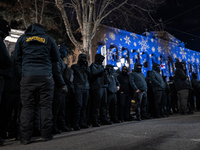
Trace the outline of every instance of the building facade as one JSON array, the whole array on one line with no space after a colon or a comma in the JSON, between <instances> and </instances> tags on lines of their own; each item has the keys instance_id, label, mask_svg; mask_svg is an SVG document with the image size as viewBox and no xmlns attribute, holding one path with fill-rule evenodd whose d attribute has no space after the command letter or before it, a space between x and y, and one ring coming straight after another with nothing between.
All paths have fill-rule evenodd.
<instances>
[{"instance_id":1,"label":"building facade","mask_svg":"<svg viewBox=\"0 0 200 150\"><path fill-rule=\"evenodd\" d=\"M123 66L127 66L130 72L134 67L134 63L139 63L143 64L142 71L146 77L147 71L152 70L153 63L159 63L161 66L161 74L167 76L173 76L175 69L175 62L178 61L184 62L185 66L187 70L187 75L191 77L192 72L198 73L198 79L200 79L200 63L199 65L200 57L200 52L199 52L185 48L185 44L168 33L164 31L147 32L142 35L137 34L118 29L105 26L100 26L100 27L95 36L92 42L92 62L94 62L94 57L96 53L102 53L106 58L104 65L108 64L112 64L120 69Z\"/></svg>"}]
</instances>

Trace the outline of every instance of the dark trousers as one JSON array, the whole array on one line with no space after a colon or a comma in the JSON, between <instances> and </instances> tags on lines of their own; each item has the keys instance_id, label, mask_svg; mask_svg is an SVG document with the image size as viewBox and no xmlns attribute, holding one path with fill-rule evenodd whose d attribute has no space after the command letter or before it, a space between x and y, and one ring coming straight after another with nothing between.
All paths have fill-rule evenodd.
<instances>
[{"instance_id":1,"label":"dark trousers","mask_svg":"<svg viewBox=\"0 0 200 150\"><path fill-rule=\"evenodd\" d=\"M168 115L170 112L171 106L170 108L171 104L171 99L169 94L165 94L164 99L164 112Z\"/></svg>"},{"instance_id":2,"label":"dark trousers","mask_svg":"<svg viewBox=\"0 0 200 150\"><path fill-rule=\"evenodd\" d=\"M171 107L174 113L175 112L178 110L178 105L177 101L178 97L177 98L177 93L173 93L170 95L171 103Z\"/></svg>"},{"instance_id":3,"label":"dark trousers","mask_svg":"<svg viewBox=\"0 0 200 150\"><path fill-rule=\"evenodd\" d=\"M195 93L196 99L196 109L199 110L200 110L200 93L198 91Z\"/></svg>"},{"instance_id":4,"label":"dark trousers","mask_svg":"<svg viewBox=\"0 0 200 150\"><path fill-rule=\"evenodd\" d=\"M14 133L17 134L18 132L19 125L18 123L20 115L19 116L20 110L20 94L18 90L17 92L7 93L7 101L6 114L5 112L6 118L6 124L8 129L6 130L9 131L10 129L14 129ZM12 118L12 114L13 112L13 116Z\"/></svg>"},{"instance_id":5,"label":"dark trousers","mask_svg":"<svg viewBox=\"0 0 200 150\"><path fill-rule=\"evenodd\" d=\"M86 111L88 102L89 94L89 90L84 89L86 90L84 90L78 89L76 90L75 91L75 105L74 120L74 126L77 127L78 127L85 124Z\"/></svg>"},{"instance_id":6,"label":"dark trousers","mask_svg":"<svg viewBox=\"0 0 200 150\"><path fill-rule=\"evenodd\" d=\"M41 119L41 136L44 138L48 138L51 136L52 130L52 117L53 119L52 112L52 105L54 86L54 81L52 77L51 76L47 77L37 77L33 76L31 77L22 77L20 84L21 99L22 105L21 115L20 119L21 123L20 127L21 131L21 139L24 140L30 140L32 136L33 126L34 114L35 102L36 104L35 98L35 96L38 92L39 96L39 104L41 112L40 117L41 115L40 121Z\"/></svg>"},{"instance_id":7,"label":"dark trousers","mask_svg":"<svg viewBox=\"0 0 200 150\"><path fill-rule=\"evenodd\" d=\"M109 93L108 96L107 100L107 104L109 112L110 117L112 121L117 120L118 120L117 113L117 94L113 93Z\"/></svg>"},{"instance_id":8,"label":"dark trousers","mask_svg":"<svg viewBox=\"0 0 200 150\"><path fill-rule=\"evenodd\" d=\"M5 83L3 76L0 75L0 103L1 105L2 94L4 87L4 81Z\"/></svg>"},{"instance_id":9,"label":"dark trousers","mask_svg":"<svg viewBox=\"0 0 200 150\"><path fill-rule=\"evenodd\" d=\"M59 88L55 87L54 90L53 107L52 105L53 119L53 128L57 128L59 127L61 128L66 126L65 117L65 93L63 93L62 89L57 89Z\"/></svg>"},{"instance_id":10,"label":"dark trousers","mask_svg":"<svg viewBox=\"0 0 200 150\"><path fill-rule=\"evenodd\" d=\"M152 118L155 114L155 110L154 105L155 107L154 102L154 94L152 88L149 88L147 92L148 102L148 112Z\"/></svg>"},{"instance_id":11,"label":"dark trousers","mask_svg":"<svg viewBox=\"0 0 200 150\"><path fill-rule=\"evenodd\" d=\"M155 102L154 100L155 108L155 112L156 114L155 113L156 116L163 115L164 114L163 110L164 112L164 101L165 91L154 91L154 96Z\"/></svg>"},{"instance_id":12,"label":"dark trousers","mask_svg":"<svg viewBox=\"0 0 200 150\"><path fill-rule=\"evenodd\" d=\"M67 127L73 127L74 125L74 116L75 110L74 112L75 108L75 95L73 91L74 90L68 89L68 94L67 92L65 101L66 103L65 107L66 105L65 114L65 118Z\"/></svg>"},{"instance_id":13,"label":"dark trousers","mask_svg":"<svg viewBox=\"0 0 200 150\"><path fill-rule=\"evenodd\" d=\"M148 114L147 111L147 103L148 105L147 100L147 92L145 91L141 92L136 93L135 91L135 96L134 94L136 105L136 113L137 117L141 117L142 116L140 115L145 116Z\"/></svg>"},{"instance_id":14,"label":"dark trousers","mask_svg":"<svg viewBox=\"0 0 200 150\"><path fill-rule=\"evenodd\" d=\"M98 122L98 118L99 108L100 110L100 119L102 122L107 121L107 89L105 88L102 88L94 90L92 92L92 106L91 104L92 110L92 121L93 123L97 123Z\"/></svg>"},{"instance_id":15,"label":"dark trousers","mask_svg":"<svg viewBox=\"0 0 200 150\"><path fill-rule=\"evenodd\" d=\"M119 111L119 120L129 119L130 118L130 114L131 100L131 94L121 93L120 92L120 96Z\"/></svg>"},{"instance_id":16,"label":"dark trousers","mask_svg":"<svg viewBox=\"0 0 200 150\"><path fill-rule=\"evenodd\" d=\"M183 90L181 90L177 92L178 100L179 113L180 112L185 112L189 110L188 106L188 102L189 90L187 89Z\"/></svg>"}]
</instances>

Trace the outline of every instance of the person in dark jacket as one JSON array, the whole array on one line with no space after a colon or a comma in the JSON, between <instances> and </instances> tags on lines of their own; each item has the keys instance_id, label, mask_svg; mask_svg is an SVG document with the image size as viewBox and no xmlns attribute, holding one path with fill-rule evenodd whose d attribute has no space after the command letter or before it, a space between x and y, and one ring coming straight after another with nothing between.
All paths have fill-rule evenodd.
<instances>
[{"instance_id":1,"label":"person in dark jacket","mask_svg":"<svg viewBox=\"0 0 200 150\"><path fill-rule=\"evenodd\" d=\"M150 77L150 72L152 71L147 71L147 75L145 79L147 84L147 90L148 88L147 92L148 104L148 112L150 116L151 117L155 116L154 101L154 96L153 92L152 83Z\"/></svg>"},{"instance_id":2,"label":"person in dark jacket","mask_svg":"<svg viewBox=\"0 0 200 150\"><path fill-rule=\"evenodd\" d=\"M11 72L12 62L8 52L5 45L4 41L5 37L9 35L9 31L11 30L9 24L6 20L2 19L0 19L0 120L3 122L0 125L0 145L3 145L3 140L1 138L4 133L3 128L4 125L5 127L4 121L2 121L4 117L5 110L5 106L4 103L1 103L2 97L2 93L4 89L4 87L5 79L4 81L5 76L10 77L12 76Z\"/></svg>"},{"instance_id":3,"label":"person in dark jacket","mask_svg":"<svg viewBox=\"0 0 200 150\"><path fill-rule=\"evenodd\" d=\"M20 36L15 46L14 55L14 63L17 69L15 73L22 77L20 83L20 90L22 106L21 116L20 119L21 123L20 127L21 131L21 144L29 144L31 141L33 125L34 110L35 100L35 94L39 93L39 104L41 112L41 131L42 141L47 141L53 139L52 132L52 124L53 126L52 119L53 118L52 111L52 106L54 86L54 81L52 77L52 62L58 62L60 57L58 47L55 42L50 36L46 34L43 26L39 24L31 24L22 36Z\"/></svg>"},{"instance_id":4,"label":"person in dark jacket","mask_svg":"<svg viewBox=\"0 0 200 150\"><path fill-rule=\"evenodd\" d=\"M171 92L170 96L171 102L171 107L173 111L173 113L177 113L178 111L178 105L177 101L178 97L177 99L177 93L174 81L174 79L171 75L169 78L168 84L170 87Z\"/></svg>"},{"instance_id":5,"label":"person in dark jacket","mask_svg":"<svg viewBox=\"0 0 200 150\"><path fill-rule=\"evenodd\" d=\"M131 99L131 88L129 78L128 72L128 68L125 66L122 67L122 71L121 73L117 78L120 84L120 88L119 93L120 93L119 98L119 117L118 119L122 122L127 121L131 121L132 119L130 115Z\"/></svg>"},{"instance_id":6,"label":"person in dark jacket","mask_svg":"<svg viewBox=\"0 0 200 150\"><path fill-rule=\"evenodd\" d=\"M53 121L53 128L52 133L54 134L58 134L62 132L67 132L72 130L66 126L65 115L65 97L67 90L67 89L63 76L65 68L65 65L63 59L64 58L66 57L66 50L59 47L60 57L59 62L54 62L53 65L53 77L55 82L54 89L54 96L52 105Z\"/></svg>"},{"instance_id":7,"label":"person in dark jacket","mask_svg":"<svg viewBox=\"0 0 200 150\"><path fill-rule=\"evenodd\" d=\"M9 77L5 78L5 88L7 99L7 103L5 115L6 121L5 121L7 128L7 130L6 130L9 134L9 135L11 134L17 138L19 134L19 122L20 104L20 78L18 77L13 73L14 69L14 65L12 65L12 77ZM13 53L14 51L11 52L11 58L13 64Z\"/></svg>"},{"instance_id":8,"label":"person in dark jacket","mask_svg":"<svg viewBox=\"0 0 200 150\"><path fill-rule=\"evenodd\" d=\"M171 90L169 84L167 82L167 76L163 76L163 79L166 84L165 93L164 108L164 114L167 116L169 116L170 113L171 99L170 100Z\"/></svg>"},{"instance_id":9,"label":"person in dark jacket","mask_svg":"<svg viewBox=\"0 0 200 150\"><path fill-rule=\"evenodd\" d=\"M200 84L197 79L197 73L192 73L192 81L191 79L194 96L196 97L196 109L199 110L200 110Z\"/></svg>"},{"instance_id":10,"label":"person in dark jacket","mask_svg":"<svg viewBox=\"0 0 200 150\"><path fill-rule=\"evenodd\" d=\"M90 85L89 84L89 78L91 73L90 72L90 68L88 67L88 63L86 59L86 55L84 54L79 54L77 64L71 66L72 71L73 69L74 75L74 79L73 81L75 93L75 104L74 123L74 130L80 130L80 128L82 129L90 127L85 123L86 111L86 110L88 102Z\"/></svg>"},{"instance_id":11,"label":"person in dark jacket","mask_svg":"<svg viewBox=\"0 0 200 150\"><path fill-rule=\"evenodd\" d=\"M185 65L181 62L176 62L175 65L176 68L175 73L174 79L177 92L178 100L179 113L181 114L185 114L189 109L188 110L188 105L186 104L188 104L189 88L189 81L187 80L188 76L185 73L183 69L183 65Z\"/></svg>"},{"instance_id":12,"label":"person in dark jacket","mask_svg":"<svg viewBox=\"0 0 200 150\"><path fill-rule=\"evenodd\" d=\"M165 89L166 85L160 73L160 65L156 63L153 64L153 69L150 74L150 79L152 83L153 93L154 91L154 96L155 114L156 112L155 117L158 118L165 117L164 114L164 101Z\"/></svg>"},{"instance_id":13,"label":"person in dark jacket","mask_svg":"<svg viewBox=\"0 0 200 150\"><path fill-rule=\"evenodd\" d=\"M141 117L143 119L150 119L149 115L148 117L147 106L147 84L145 80L144 74L143 74L141 69L142 65L138 63L135 63L134 65L134 69L130 75L129 74L129 78L130 84L134 92L134 97L136 104L136 116L138 121L141 121Z\"/></svg>"},{"instance_id":14,"label":"person in dark jacket","mask_svg":"<svg viewBox=\"0 0 200 150\"><path fill-rule=\"evenodd\" d=\"M68 88L68 92L66 94L66 100L65 98L66 104L66 111L65 109L66 115L65 114L66 119L66 123L69 129L70 128L74 126L74 111L75 103L74 105L75 99L75 94L73 81L74 79L74 73L72 69L66 64L65 64L66 66L64 72L64 77L63 75L65 83L66 84Z\"/></svg>"},{"instance_id":15,"label":"person in dark jacket","mask_svg":"<svg viewBox=\"0 0 200 150\"><path fill-rule=\"evenodd\" d=\"M92 101L92 104L90 105L92 108L91 114L92 116L92 126L95 127L100 127L100 126L98 119L98 115L99 109L100 107L100 118L101 124L111 125L112 123L111 121L107 119L107 88L110 81L109 82L109 77L108 73L104 68L102 64L102 63L105 58L105 57L100 54L96 54L95 57L95 62L91 64L90 68L91 70L91 74L92 74L90 82L91 82Z\"/></svg>"},{"instance_id":16,"label":"person in dark jacket","mask_svg":"<svg viewBox=\"0 0 200 150\"><path fill-rule=\"evenodd\" d=\"M118 123L122 122L118 120L117 113L117 92L120 88L120 85L118 80L114 75L115 72L112 65L106 65L106 67L108 70L108 71L110 78L110 83L108 84L107 95L107 104L109 112L110 117L112 122L114 123Z\"/></svg>"}]
</instances>

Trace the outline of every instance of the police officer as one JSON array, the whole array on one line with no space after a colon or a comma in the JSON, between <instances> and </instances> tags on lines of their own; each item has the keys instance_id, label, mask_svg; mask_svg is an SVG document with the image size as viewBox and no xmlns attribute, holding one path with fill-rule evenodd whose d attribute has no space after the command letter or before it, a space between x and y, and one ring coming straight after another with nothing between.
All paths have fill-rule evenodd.
<instances>
[{"instance_id":1,"label":"police officer","mask_svg":"<svg viewBox=\"0 0 200 150\"><path fill-rule=\"evenodd\" d=\"M59 62L54 62L53 65L53 75L55 83L54 90L54 96L52 109L53 115L53 131L51 131L55 134L59 134L62 130L64 132L71 131L66 125L65 116L65 96L68 89L67 88L65 85L65 82L63 76L65 68L65 65L63 60L66 56L67 52L66 53L66 49L62 48L59 44L59 48L60 56ZM60 128L61 130L59 130Z\"/></svg>"},{"instance_id":2,"label":"police officer","mask_svg":"<svg viewBox=\"0 0 200 150\"><path fill-rule=\"evenodd\" d=\"M191 79L193 90L194 95L196 98L196 109L199 110L200 110L200 85L197 79L197 73L192 73L192 81Z\"/></svg>"},{"instance_id":3,"label":"police officer","mask_svg":"<svg viewBox=\"0 0 200 150\"><path fill-rule=\"evenodd\" d=\"M131 88L129 78L128 70L126 66L124 66L122 67L122 71L121 73L117 78L120 84L119 94L120 92L119 99L119 120L122 122L127 121L131 121L132 119L130 117L131 98Z\"/></svg>"},{"instance_id":4,"label":"police officer","mask_svg":"<svg viewBox=\"0 0 200 150\"><path fill-rule=\"evenodd\" d=\"M90 69L88 66L88 63L86 59L86 55L84 54L79 54L78 60L77 64L71 66L72 71L73 69L74 76L73 85L74 83L75 97L75 101L74 120L74 130L80 130L82 127L82 129L90 127L85 123L86 110L88 102L90 85L89 84Z\"/></svg>"},{"instance_id":5,"label":"police officer","mask_svg":"<svg viewBox=\"0 0 200 150\"><path fill-rule=\"evenodd\" d=\"M33 127L34 108L35 102L35 94L39 93L39 104L41 111L41 131L42 141L47 141L52 139L52 109L52 105L54 86L54 81L52 77L52 62L58 62L60 57L58 47L55 42L50 36L46 34L43 26L39 24L31 24L27 29L23 35L19 38L16 44L14 52L14 62L17 68L16 73L20 76L22 76L20 83L21 99L22 105L21 118L20 116L21 123L20 127L21 131L21 144L29 144L31 140Z\"/></svg>"},{"instance_id":6,"label":"police officer","mask_svg":"<svg viewBox=\"0 0 200 150\"><path fill-rule=\"evenodd\" d=\"M188 78L186 74L183 69L184 64L181 62L176 62L175 65L176 67L174 79L177 92L178 100L179 113L182 114L184 114L189 111L188 105L186 104L188 104L189 88L189 83Z\"/></svg>"},{"instance_id":7,"label":"police officer","mask_svg":"<svg viewBox=\"0 0 200 150\"><path fill-rule=\"evenodd\" d=\"M95 57L95 62L91 64L91 66L90 67L92 76L91 77L91 85L92 99L91 110L92 108L91 114L92 112L92 126L95 127L100 127L98 116L99 108L100 110L100 119L102 124L110 125L113 123L107 119L107 91L108 83L110 82L109 79L108 74L106 70L104 72L104 68L102 64L102 63L105 58L105 57L100 54L96 54Z\"/></svg>"},{"instance_id":8,"label":"police officer","mask_svg":"<svg viewBox=\"0 0 200 150\"><path fill-rule=\"evenodd\" d=\"M0 135L0 145L3 145L3 142L1 138L3 133L2 133L4 129L3 128L5 121L2 121L4 115L3 115L5 108L5 104L4 106L1 102L2 97L2 93L4 89L4 87L5 79L4 81L5 76L9 76L10 77L12 76L11 72L11 68L12 64L11 60L6 48L4 41L5 37L9 35L10 28L9 24L6 20L2 19L0 19L0 118L1 122L0 126L1 130Z\"/></svg>"},{"instance_id":9,"label":"police officer","mask_svg":"<svg viewBox=\"0 0 200 150\"><path fill-rule=\"evenodd\" d=\"M134 92L134 95L136 103L136 116L138 121L141 121L141 116L142 118L143 119L150 119L149 115L148 117L147 106L147 86L144 75L141 71L141 69L142 65L138 63L135 63L133 72L129 75L130 84Z\"/></svg>"},{"instance_id":10,"label":"police officer","mask_svg":"<svg viewBox=\"0 0 200 150\"><path fill-rule=\"evenodd\" d=\"M106 67L108 70L108 71L110 78L110 83L108 84L107 95L107 101L108 111L112 122L115 123L119 123L122 121L118 120L117 113L117 91L119 91L120 87L119 81L118 80L114 75L115 72L112 65L108 64L110 65L106 65Z\"/></svg>"},{"instance_id":11,"label":"police officer","mask_svg":"<svg viewBox=\"0 0 200 150\"><path fill-rule=\"evenodd\" d=\"M164 112L164 101L165 89L166 85L160 73L160 65L156 63L153 64L153 69L150 73L150 79L152 83L152 86L154 94L154 98L155 102L154 100L155 110L155 117L158 118L165 117Z\"/></svg>"}]
</instances>

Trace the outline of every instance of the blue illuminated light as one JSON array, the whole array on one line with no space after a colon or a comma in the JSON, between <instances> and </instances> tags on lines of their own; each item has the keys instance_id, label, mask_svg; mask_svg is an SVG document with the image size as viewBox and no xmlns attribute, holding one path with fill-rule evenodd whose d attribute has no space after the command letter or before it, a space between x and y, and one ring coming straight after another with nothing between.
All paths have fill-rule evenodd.
<instances>
[{"instance_id":1,"label":"blue illuminated light","mask_svg":"<svg viewBox=\"0 0 200 150\"><path fill-rule=\"evenodd\" d=\"M147 71L152 70L152 63L164 64L166 66L162 70L163 75L168 76L172 76L175 69L175 63L178 59L178 61L185 61L186 66L188 75L191 75L191 72L197 72L199 76L200 66L198 65L200 60L199 56L200 56L199 52L195 51L185 48L185 44L168 33L164 31L146 32L146 34L142 35L137 34L114 28L106 27L108 32L104 34L106 36L100 42L105 43L107 50L107 64L111 64L117 67L117 61L118 63L118 67L128 65L130 72L134 67L134 63L139 63L143 64L142 71L146 76ZM101 49L102 45L97 48L97 53L101 54ZM113 44L115 47L110 48Z\"/></svg>"}]
</instances>

